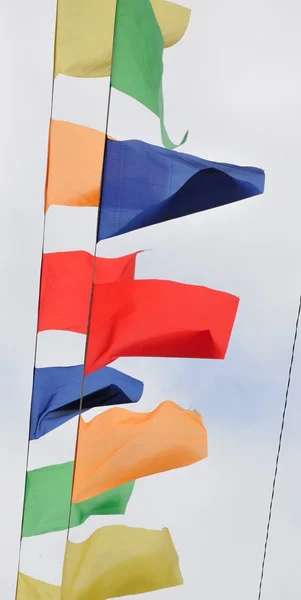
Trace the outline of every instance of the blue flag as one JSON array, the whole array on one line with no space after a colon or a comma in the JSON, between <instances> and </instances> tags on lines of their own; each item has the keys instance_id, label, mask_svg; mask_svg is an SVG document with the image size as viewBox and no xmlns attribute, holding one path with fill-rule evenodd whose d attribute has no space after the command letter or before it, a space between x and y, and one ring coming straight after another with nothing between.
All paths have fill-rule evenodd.
<instances>
[{"instance_id":1,"label":"blue flag","mask_svg":"<svg viewBox=\"0 0 301 600\"><path fill-rule=\"evenodd\" d=\"M34 375L33 397L30 430L30 440L37 439L48 433L73 417L79 414L79 404L81 393L83 370L83 364L69 367L54 367L36 368ZM85 376L83 393L82 412L95 407L123 404L140 401L143 391L143 383L110 367L105 367Z\"/></svg>"},{"instance_id":2,"label":"blue flag","mask_svg":"<svg viewBox=\"0 0 301 600\"><path fill-rule=\"evenodd\" d=\"M107 139L101 203L101 216L98 233L98 241L151 225L214 208L263 193L265 177L263 170L253 167L241 167L229 164L212 162L186 154L177 152L135 140L125 141L118 141Z\"/></svg>"}]
</instances>

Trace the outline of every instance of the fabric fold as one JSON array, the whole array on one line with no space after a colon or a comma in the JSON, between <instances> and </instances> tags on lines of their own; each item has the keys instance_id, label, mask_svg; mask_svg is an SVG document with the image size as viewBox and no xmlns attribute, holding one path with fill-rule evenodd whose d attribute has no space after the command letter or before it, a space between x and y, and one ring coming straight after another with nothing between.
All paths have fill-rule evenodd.
<instances>
[{"instance_id":1,"label":"fabric fold","mask_svg":"<svg viewBox=\"0 0 301 600\"><path fill-rule=\"evenodd\" d=\"M154 0L153 5L151 0L89 0L59 0L58 4L54 75L63 74L75 77L102 77L111 75L111 86L141 103L159 117L162 141L164 146L172 148L178 147L169 138L164 123L164 116L162 82L164 45L170 46L177 42L183 35L188 24L190 11L165 0ZM186 141L188 132L186 132L179 146Z\"/></svg>"},{"instance_id":2,"label":"fabric fold","mask_svg":"<svg viewBox=\"0 0 301 600\"><path fill-rule=\"evenodd\" d=\"M192 411L185 410L170 401L164 401L154 411L147 413L137 413L121 408L111 408L87 423L81 418L78 441L78 449L74 475L73 502L81 502L91 497L128 482L157 473L187 466L204 459L207 455L207 434L200 415Z\"/></svg>"},{"instance_id":3,"label":"fabric fold","mask_svg":"<svg viewBox=\"0 0 301 600\"><path fill-rule=\"evenodd\" d=\"M33 394L30 427L30 440L38 439L79 414L80 398L83 391L82 406L82 412L97 407L131 403L140 401L143 391L143 383L138 380L110 367L104 367L93 372L83 378L84 365L79 365L67 367L52 367L36 368L34 372Z\"/></svg>"},{"instance_id":4,"label":"fabric fold","mask_svg":"<svg viewBox=\"0 0 301 600\"><path fill-rule=\"evenodd\" d=\"M179 565L179 560L168 529L158 530L150 530L116 525L102 528L98 530L82 543L67 542L67 546L63 573L62 594L62 600L95 600L104 600L129 595L133 595L171 587L181 585L183 581Z\"/></svg>"},{"instance_id":5,"label":"fabric fold","mask_svg":"<svg viewBox=\"0 0 301 600\"><path fill-rule=\"evenodd\" d=\"M105 77L111 75L111 63L116 0L59 0L58 5L56 49L55 50L55 75L62 74L77 77ZM164 0L150 0L163 37L165 47L174 46L183 36L188 26L191 10L176 3Z\"/></svg>"},{"instance_id":6,"label":"fabric fold","mask_svg":"<svg viewBox=\"0 0 301 600\"><path fill-rule=\"evenodd\" d=\"M101 217L98 234L98 240L107 238L147 226L214 208L263 193L265 177L261 169L248 166L244 167L211 161L187 154L173 151L137 140L117 141L107 137L105 170L103 178L101 205ZM47 185L46 190L46 209L53 205L98 207L105 135L98 131L71 123L51 120Z\"/></svg>"},{"instance_id":7,"label":"fabric fold","mask_svg":"<svg viewBox=\"0 0 301 600\"><path fill-rule=\"evenodd\" d=\"M204 287L163 280L146 280L121 281L108 284L95 285L93 291L90 326L85 370L87 374L96 369L106 365L120 357L133 356L224 359L226 353L238 307L239 299L234 295Z\"/></svg>"},{"instance_id":8,"label":"fabric fold","mask_svg":"<svg viewBox=\"0 0 301 600\"><path fill-rule=\"evenodd\" d=\"M251 167L242 167L230 164L210 161L195 156L173 151L136 140L117 141L107 139L106 158L101 201L101 218L98 231L98 240L107 238L152 225L214 208L263 193L265 177L262 169Z\"/></svg>"},{"instance_id":9,"label":"fabric fold","mask_svg":"<svg viewBox=\"0 0 301 600\"><path fill-rule=\"evenodd\" d=\"M118 597L143 593L176 586L184 584L180 569L178 556L168 529L152 530L115 525L104 527L96 531L86 540L80 543L67 542L65 557L62 583L61 587L40 581L19 572L17 600L72 600L105 600Z\"/></svg>"},{"instance_id":10,"label":"fabric fold","mask_svg":"<svg viewBox=\"0 0 301 600\"><path fill-rule=\"evenodd\" d=\"M61 590L61 586L54 585L38 580L20 572L18 575L18 581L17 596L16 600L62 600Z\"/></svg>"},{"instance_id":11,"label":"fabric fold","mask_svg":"<svg viewBox=\"0 0 301 600\"><path fill-rule=\"evenodd\" d=\"M71 503L72 484L74 461L66 463L52 465L38 469L28 471L26 479L24 512L22 536L27 537L68 529L70 508L71 508L70 523L71 528L81 525L92 515L104 515L125 514L127 505L130 499L134 486L135 481L132 481L78 503Z\"/></svg>"}]
</instances>

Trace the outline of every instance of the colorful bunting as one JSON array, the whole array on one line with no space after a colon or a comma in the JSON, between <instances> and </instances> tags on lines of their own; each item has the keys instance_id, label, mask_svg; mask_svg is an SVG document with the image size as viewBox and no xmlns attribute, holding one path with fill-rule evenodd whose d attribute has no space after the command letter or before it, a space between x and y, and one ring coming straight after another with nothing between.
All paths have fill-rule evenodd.
<instances>
[{"instance_id":1,"label":"colorful bunting","mask_svg":"<svg viewBox=\"0 0 301 600\"><path fill-rule=\"evenodd\" d=\"M106 166L103 181L101 201L101 216L98 234L98 240L127 232L244 199L262 193L264 189L264 171L253 167L241 167L229 164L213 162L187 154L177 152L135 140L118 141L108 138L106 145ZM99 201L105 136L101 132L78 125L61 121L51 120L47 185L46 190L46 210L50 205L83 206L98 207Z\"/></svg>"},{"instance_id":2,"label":"colorful bunting","mask_svg":"<svg viewBox=\"0 0 301 600\"><path fill-rule=\"evenodd\" d=\"M55 57L55 75L62 74L77 77L105 77L111 74L111 63L116 0L58 0L58 6L56 52ZM150 0L163 36L165 47L173 46L181 39L187 28L190 16L190 9L166 0Z\"/></svg>"},{"instance_id":3,"label":"colorful bunting","mask_svg":"<svg viewBox=\"0 0 301 600\"><path fill-rule=\"evenodd\" d=\"M68 529L70 516L70 528L83 524L91 515L105 515L124 514L134 487L134 480L79 503L71 503L71 496L74 461L49 466L27 472L22 536L27 537Z\"/></svg>"},{"instance_id":4,"label":"colorful bunting","mask_svg":"<svg viewBox=\"0 0 301 600\"><path fill-rule=\"evenodd\" d=\"M227 348L239 300L235 296L200 286L194 286L163 280L133 280L135 267L136 253L124 257L112 259L96 258L88 349L86 368L87 374L97 370L121 356L153 356L211 358L223 358ZM59 329L81 333L86 333L91 287L91 281L94 258L86 252L69 252L48 254L44 254L38 330Z\"/></svg>"},{"instance_id":5,"label":"colorful bunting","mask_svg":"<svg viewBox=\"0 0 301 600\"><path fill-rule=\"evenodd\" d=\"M79 438L73 489L73 502L80 502L125 483L143 477L192 464L203 459L207 456L207 433L199 414L181 408L174 403L166 400L150 413L138 413L119 408L111 408L88 422L80 420Z\"/></svg>"},{"instance_id":6,"label":"colorful bunting","mask_svg":"<svg viewBox=\"0 0 301 600\"><path fill-rule=\"evenodd\" d=\"M125 512L137 479L196 463L207 457L207 433L199 414L166 400L150 413L137 413L115 405L137 402L142 395L143 383L106 365L120 357L144 356L223 359L226 353L239 301L235 295L205 287L162 280L135 280L136 253L112 259L100 258L80 250L43 255L38 331L67 331L86 336L86 352L77 365L35 368L29 439L36 440L77 415L80 419L74 461L47 466L27 472L22 536L28 537L61 531L81 525L92 515L121 515ZM178 42L186 30L190 15L189 9L165 0L58 0L54 77L60 74L75 77L111 77L111 86L142 104L159 118L163 148L135 140L116 141L98 131L63 121L51 120L45 202L45 212L53 205L69 207L91 207L95 218L95 235L98 221L97 241L227 204L262 193L264 188L264 172L260 169L213 162L175 151L165 128L162 85L163 67L163 49ZM17 600L103 600L177 586L183 583L177 554L168 530L147 530L116 525L99 529L85 541L77 544L67 541L61 587L19 573ZM100 406L113 406L86 423L78 413ZM188 131L180 143L186 142Z\"/></svg>"},{"instance_id":7,"label":"colorful bunting","mask_svg":"<svg viewBox=\"0 0 301 600\"><path fill-rule=\"evenodd\" d=\"M30 439L37 439L79 414L80 398L82 393L82 413L94 407L124 404L140 401L143 391L143 383L115 369L108 367L99 369L85 377L83 382L83 364L69 367L52 367L36 368L34 374L33 395L30 428Z\"/></svg>"},{"instance_id":8,"label":"colorful bunting","mask_svg":"<svg viewBox=\"0 0 301 600\"><path fill-rule=\"evenodd\" d=\"M207 435L201 418L197 413L182 409L172 402L167 401L161 404L152 413L135 413L122 409L110 409L86 424L81 418L75 472L73 462L58 464L31 471L27 473L23 535L28 536L67 529L71 499L72 481L74 476L71 518L71 527L81 524L92 514L123 514L125 510L133 489L135 479L156 473L188 465L207 457Z\"/></svg>"},{"instance_id":9,"label":"colorful bunting","mask_svg":"<svg viewBox=\"0 0 301 600\"><path fill-rule=\"evenodd\" d=\"M55 75L60 73L78 77L99 77L109 75L111 70L111 86L132 97L143 104L160 118L161 134L164 147L176 148L169 138L164 125L164 117L162 84L164 39L150 0L111 0L103 0L97 4L97 0L89 0L88 4L82 0L59 0L58 6L56 51L55 60ZM179 9L174 10L170 3L156 0L156 14L160 20L160 14L164 15L163 31L167 38L167 45L177 41L186 30L188 13L182 10L180 15ZM187 140L188 131L181 141L180 146ZM114 44L112 57L113 31L114 29ZM174 16L174 22L169 18Z\"/></svg>"},{"instance_id":10,"label":"colorful bunting","mask_svg":"<svg viewBox=\"0 0 301 600\"><path fill-rule=\"evenodd\" d=\"M136 280L115 282L108 284L94 285L92 303L86 367L87 374L113 361L119 357L134 356L200 358L222 359L225 355L229 341L239 301L236 296L204 287L184 284L162 280Z\"/></svg>"}]
</instances>

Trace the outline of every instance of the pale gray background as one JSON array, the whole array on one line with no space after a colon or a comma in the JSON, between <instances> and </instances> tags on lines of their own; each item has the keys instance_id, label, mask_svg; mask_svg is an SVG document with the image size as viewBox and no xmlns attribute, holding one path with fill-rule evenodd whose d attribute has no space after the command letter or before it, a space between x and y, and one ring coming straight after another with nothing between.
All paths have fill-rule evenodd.
<instances>
[{"instance_id":1,"label":"pale gray background","mask_svg":"<svg viewBox=\"0 0 301 600\"><path fill-rule=\"evenodd\" d=\"M300 11L298 2L236 2L186 0L192 11L191 24L181 43L166 52L164 82L166 122L171 139L178 140L188 127L191 133L183 150L211 159L265 167L267 179L265 196L132 234L98 245L98 255L114 256L145 247L153 250L138 257L138 277L161 277L210 286L236 293L242 298L227 358L224 362L128 359L117 361L120 367L145 381L145 393L138 410L149 410L168 397L187 407L197 407L202 413L209 437L209 458L193 467L139 481L125 517L90 519L84 526L71 532L71 540L80 541L102 524L117 522L146 527L168 526L178 550L185 582L184 587L148 594L147 598L205 600L256 600L269 502L290 354L300 290L299 140L300 136ZM1 378L2 390L0 536L1 565L0 582L1 598L14 598L34 347L42 235L44 185L50 103L55 1L1 2L2 81L1 92L1 289ZM300 375L301 343L299 339L290 396L262 598L266 600L298 599L301 589L299 570L300 510ZM54 117L102 129L107 87L106 81L82 81L58 78L55 91ZM134 137L160 144L158 121L142 106L116 92L112 96L109 132L120 139ZM46 251L80 249L91 250L91 234L95 225L95 211L87 209L85 220L50 209L47 221ZM25 573L59 584L65 540L64 532L24 541L21 566ZM74 420L31 446L30 467L68 460L72 455L75 424ZM58 356L65 365L77 362L82 354L83 338L46 334L39 339L39 365L51 364Z\"/></svg>"}]
</instances>

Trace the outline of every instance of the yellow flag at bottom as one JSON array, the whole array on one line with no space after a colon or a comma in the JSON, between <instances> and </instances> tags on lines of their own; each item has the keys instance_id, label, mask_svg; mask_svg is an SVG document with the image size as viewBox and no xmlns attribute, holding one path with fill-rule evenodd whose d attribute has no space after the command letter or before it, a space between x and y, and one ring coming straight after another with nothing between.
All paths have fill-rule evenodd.
<instances>
[{"instance_id":1,"label":"yellow flag at bottom","mask_svg":"<svg viewBox=\"0 0 301 600\"><path fill-rule=\"evenodd\" d=\"M62 587L52 586L33 579L22 574L19 575L19 587L17 600L105 600L122 596L138 594L181 585L183 581L179 566L179 560L168 529L158 530L151 530L117 525L104 527L98 530L84 542L76 543L68 541L66 550L63 574Z\"/></svg>"},{"instance_id":2,"label":"yellow flag at bottom","mask_svg":"<svg viewBox=\"0 0 301 600\"><path fill-rule=\"evenodd\" d=\"M68 542L64 565L62 591L62 600L103 600L128 595L142 593L175 586L183 583L179 565L179 560L168 529L158 530L151 530L117 525L104 527L98 530L84 542L80 543Z\"/></svg>"},{"instance_id":3,"label":"yellow flag at bottom","mask_svg":"<svg viewBox=\"0 0 301 600\"><path fill-rule=\"evenodd\" d=\"M61 600L61 588L58 586L49 584L33 578L26 575L20 572L18 578L18 583L17 600Z\"/></svg>"}]
</instances>

